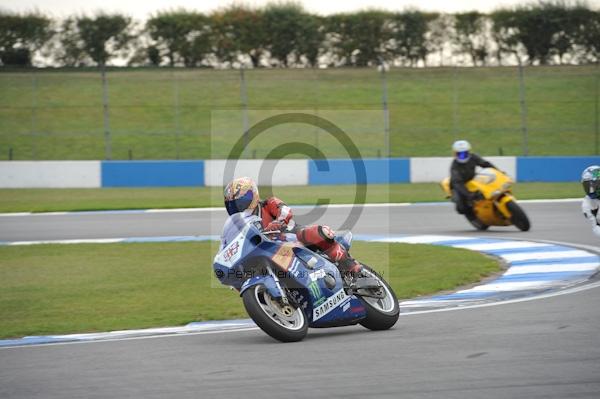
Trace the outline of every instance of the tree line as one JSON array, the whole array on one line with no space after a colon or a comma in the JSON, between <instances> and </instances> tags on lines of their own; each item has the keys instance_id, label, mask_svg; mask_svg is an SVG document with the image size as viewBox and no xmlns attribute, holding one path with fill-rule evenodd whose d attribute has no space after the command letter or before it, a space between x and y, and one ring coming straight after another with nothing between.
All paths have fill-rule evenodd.
<instances>
[{"instance_id":1,"label":"tree line","mask_svg":"<svg viewBox=\"0 0 600 399\"><path fill-rule=\"evenodd\" d=\"M105 66L116 60L131 66L172 66L225 68L242 66L263 67L370 66L384 63L401 66L453 65L504 65L518 62L533 65L598 62L600 58L600 12L584 4L552 1L502 9L486 14L474 11L454 14L434 13L411 10L396 12L373 10L321 16L309 13L296 3L274 3L258 9L235 5L207 14L183 9L158 12L142 23L120 13L99 13L92 16L82 15L56 20L37 12L21 14L0 11L0 65L5 66L21 66L44 65L64 67Z\"/></svg>"}]
</instances>

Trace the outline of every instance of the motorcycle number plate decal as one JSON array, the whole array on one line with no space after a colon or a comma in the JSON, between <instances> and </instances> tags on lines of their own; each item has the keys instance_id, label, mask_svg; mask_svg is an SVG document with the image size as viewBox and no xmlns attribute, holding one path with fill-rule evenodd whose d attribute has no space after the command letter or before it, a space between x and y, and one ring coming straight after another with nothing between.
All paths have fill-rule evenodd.
<instances>
[{"instance_id":1,"label":"motorcycle number plate decal","mask_svg":"<svg viewBox=\"0 0 600 399\"><path fill-rule=\"evenodd\" d=\"M350 297L345 293L344 289L341 289L328 298L320 305L313 310L313 322L325 316L338 307L350 300Z\"/></svg>"},{"instance_id":2,"label":"motorcycle number plate decal","mask_svg":"<svg viewBox=\"0 0 600 399\"><path fill-rule=\"evenodd\" d=\"M220 252L215 260L219 263L227 267L232 267L240 258L242 254L242 248L244 240L244 237L241 233L235 240L228 245Z\"/></svg>"}]
</instances>

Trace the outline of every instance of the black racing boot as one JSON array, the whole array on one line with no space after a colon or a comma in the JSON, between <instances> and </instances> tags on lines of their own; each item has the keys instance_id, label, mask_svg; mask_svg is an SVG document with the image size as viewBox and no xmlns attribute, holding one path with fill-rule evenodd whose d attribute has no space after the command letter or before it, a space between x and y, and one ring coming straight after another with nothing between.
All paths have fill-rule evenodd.
<instances>
[{"instance_id":1,"label":"black racing boot","mask_svg":"<svg viewBox=\"0 0 600 399\"><path fill-rule=\"evenodd\" d=\"M338 261L337 265L341 275L348 285L351 285L361 275L362 271L362 266L359 262L349 256L344 259L339 261Z\"/></svg>"},{"instance_id":2,"label":"black racing boot","mask_svg":"<svg viewBox=\"0 0 600 399\"><path fill-rule=\"evenodd\" d=\"M474 227L479 230L486 230L489 226L486 225L477 218L473 212L471 208L469 211L465 213L465 216L471 224Z\"/></svg>"}]
</instances>

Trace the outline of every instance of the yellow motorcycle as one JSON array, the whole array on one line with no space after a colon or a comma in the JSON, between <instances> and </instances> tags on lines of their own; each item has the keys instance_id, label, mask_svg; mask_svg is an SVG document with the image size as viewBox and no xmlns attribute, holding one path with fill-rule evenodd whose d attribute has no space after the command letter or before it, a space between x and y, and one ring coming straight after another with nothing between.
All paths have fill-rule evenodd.
<instances>
[{"instance_id":1,"label":"yellow motorcycle","mask_svg":"<svg viewBox=\"0 0 600 399\"><path fill-rule=\"evenodd\" d=\"M472 205L476 219L470 222L475 227L480 230L485 230L490 226L503 226L514 225L522 231L528 231L530 228L530 222L527 216L523 210L517 203L515 198L512 194L511 189L513 182L511 178L502 172L493 168L485 168L477 172L474 178L466 183L466 188L471 192L476 194ZM450 178L446 178L441 182L441 186L448 198L452 198L452 192L450 186Z\"/></svg>"}]
</instances>

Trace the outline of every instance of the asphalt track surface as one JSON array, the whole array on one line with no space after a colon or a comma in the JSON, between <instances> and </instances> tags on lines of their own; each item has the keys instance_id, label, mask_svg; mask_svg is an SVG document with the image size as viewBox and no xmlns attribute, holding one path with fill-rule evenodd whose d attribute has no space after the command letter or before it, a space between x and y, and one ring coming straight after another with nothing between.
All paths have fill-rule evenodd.
<instances>
[{"instance_id":1,"label":"asphalt track surface","mask_svg":"<svg viewBox=\"0 0 600 399\"><path fill-rule=\"evenodd\" d=\"M91 343L9 348L0 350L0 398L83 398L129 397L133 398L278 397L509 398L599 398L600 391L600 291L600 287L557 296L495 306L402 316L393 330L372 333L360 327L312 330L303 342L292 344L278 344L259 330L240 331ZM492 228L487 232L474 232L448 205L421 205L401 207L371 207L364 209L353 231L365 234L428 234L490 236L519 239L556 241L597 248L600 240L592 235L590 226L582 219L578 202L522 203L532 222L532 231L524 233L512 228ZM220 212L192 212L45 215L0 217L0 241L56 239L218 234L223 218ZM347 208L333 208L319 220L338 227L347 215ZM299 214L299 222L310 222L310 218Z\"/></svg>"}]
</instances>

